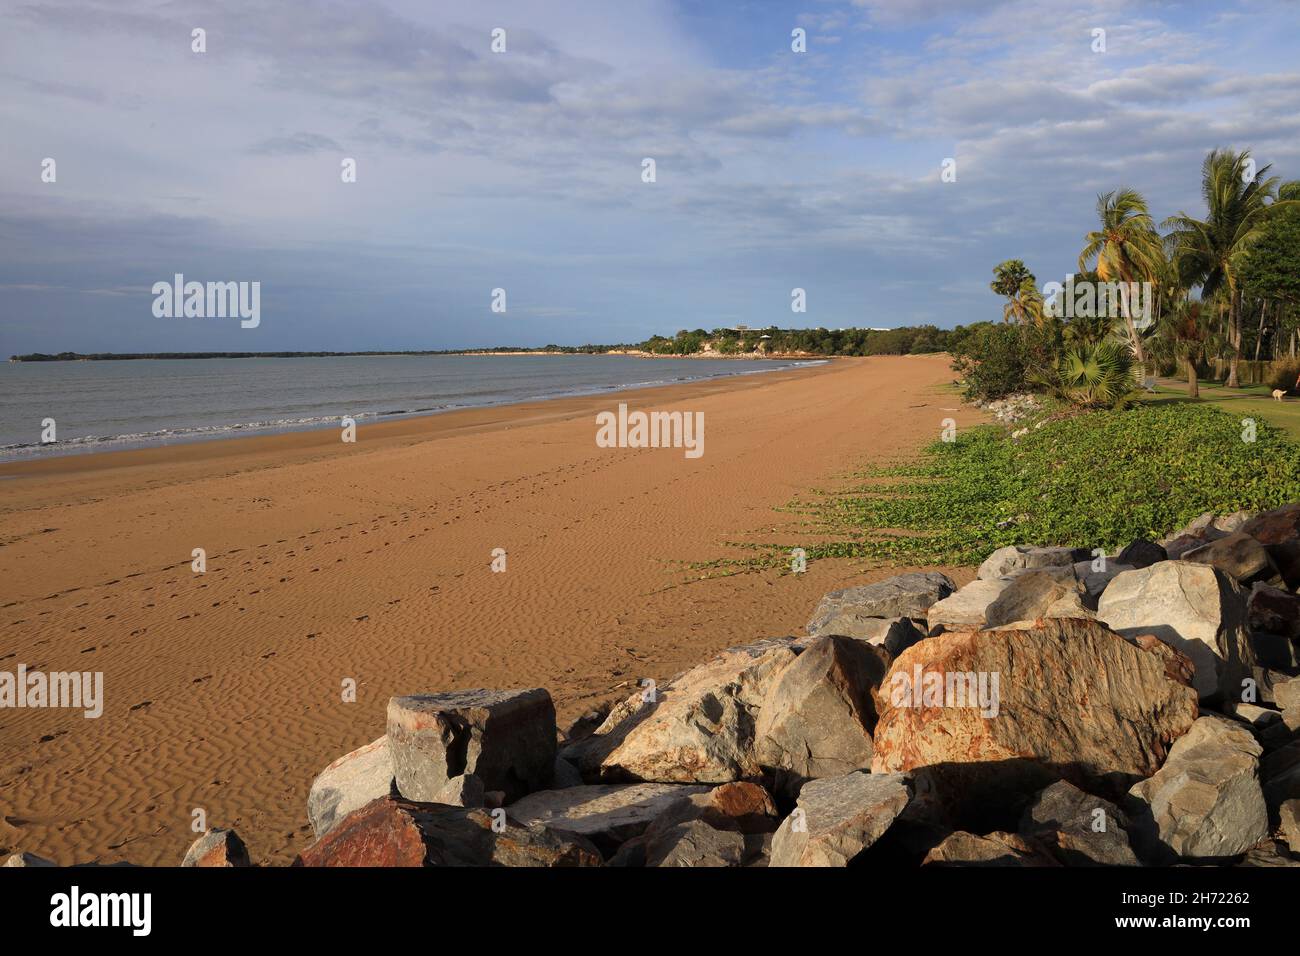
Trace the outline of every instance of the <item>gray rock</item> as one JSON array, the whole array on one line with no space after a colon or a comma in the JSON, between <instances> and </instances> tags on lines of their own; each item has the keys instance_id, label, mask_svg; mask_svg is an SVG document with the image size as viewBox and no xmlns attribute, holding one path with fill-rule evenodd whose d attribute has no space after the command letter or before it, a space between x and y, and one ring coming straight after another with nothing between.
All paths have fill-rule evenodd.
<instances>
[{"instance_id":1,"label":"gray rock","mask_svg":"<svg viewBox=\"0 0 1300 956\"><path fill-rule=\"evenodd\" d=\"M1084 548L1054 547L1040 547L1013 545L995 550L981 565L977 573L978 580L991 580L1004 577L1015 571L1069 566L1091 557L1091 550Z\"/></svg>"},{"instance_id":2,"label":"gray rock","mask_svg":"<svg viewBox=\"0 0 1300 956\"><path fill-rule=\"evenodd\" d=\"M617 845L640 835L683 796L708 793L709 788L704 786L654 783L615 785L587 785L533 793L510 805L506 811L509 818L526 827L540 825L585 837L603 849L614 849Z\"/></svg>"},{"instance_id":3,"label":"gray rock","mask_svg":"<svg viewBox=\"0 0 1300 956\"><path fill-rule=\"evenodd\" d=\"M223 868L250 867L251 866L246 846L234 830L213 827L197 839L189 848L181 864L182 867Z\"/></svg>"},{"instance_id":4,"label":"gray rock","mask_svg":"<svg viewBox=\"0 0 1300 956\"><path fill-rule=\"evenodd\" d=\"M1127 808L1136 842L1147 857L1162 863L1173 858L1188 860L1226 859L1245 852L1268 835L1268 813L1259 779L1261 747L1249 730L1223 717L1209 716L1199 718L1188 733L1175 742L1163 767L1155 775L1134 785L1129 793L1131 799Z\"/></svg>"},{"instance_id":5,"label":"gray rock","mask_svg":"<svg viewBox=\"0 0 1300 956\"><path fill-rule=\"evenodd\" d=\"M805 866L824 867L844 867L882 836L908 803L911 795L911 785L903 774L876 774L857 772L842 777L813 780L803 786L794 812L784 820L773 838L769 865L773 867Z\"/></svg>"},{"instance_id":6,"label":"gray rock","mask_svg":"<svg viewBox=\"0 0 1300 956\"><path fill-rule=\"evenodd\" d=\"M1289 592L1263 583L1256 583L1252 588L1248 601L1247 620L1252 633L1278 634L1293 641L1300 641L1300 597Z\"/></svg>"},{"instance_id":7,"label":"gray rock","mask_svg":"<svg viewBox=\"0 0 1300 956\"><path fill-rule=\"evenodd\" d=\"M929 852L922 862L922 866L961 867L1051 867L1060 865L1043 847L1016 834L1004 832L993 832L982 836L963 831L958 831L951 834Z\"/></svg>"},{"instance_id":8,"label":"gray rock","mask_svg":"<svg viewBox=\"0 0 1300 956\"><path fill-rule=\"evenodd\" d=\"M739 832L714 829L702 820L694 820L669 827L657 832L645 842L645 865L649 867L737 867L745 864L747 855L746 848L747 837Z\"/></svg>"},{"instance_id":9,"label":"gray rock","mask_svg":"<svg viewBox=\"0 0 1300 956\"><path fill-rule=\"evenodd\" d=\"M380 797L389 795L392 789L393 773L387 737L384 736L333 761L315 778L310 787L307 806L308 815L315 834L318 839L326 834L343 817Z\"/></svg>"},{"instance_id":10,"label":"gray rock","mask_svg":"<svg viewBox=\"0 0 1300 956\"><path fill-rule=\"evenodd\" d=\"M1255 660L1245 627L1245 591L1230 576L1208 565L1178 561L1168 561L1117 575L1102 594L1096 616L1124 637L1150 632L1190 658L1195 667L1194 686L1202 700L1239 698L1243 679L1250 675Z\"/></svg>"},{"instance_id":11,"label":"gray rock","mask_svg":"<svg viewBox=\"0 0 1300 956\"><path fill-rule=\"evenodd\" d=\"M476 774L468 773L453 778L444 785L430 802L438 804L468 808L484 807L486 800L486 792L482 781Z\"/></svg>"},{"instance_id":12,"label":"gray rock","mask_svg":"<svg viewBox=\"0 0 1300 956\"><path fill-rule=\"evenodd\" d=\"M862 618L855 622L854 633L844 635L871 645L885 648L891 655L896 656L909 647L923 639L926 635L908 618ZM817 638L813 637L799 642L805 646L809 645Z\"/></svg>"},{"instance_id":13,"label":"gray rock","mask_svg":"<svg viewBox=\"0 0 1300 956\"><path fill-rule=\"evenodd\" d=\"M1225 704L1225 712L1229 715L1250 725L1258 732L1263 730L1282 719L1281 714L1275 710L1253 704L1232 701Z\"/></svg>"},{"instance_id":14,"label":"gray rock","mask_svg":"<svg viewBox=\"0 0 1300 956\"><path fill-rule=\"evenodd\" d=\"M1274 700L1278 707L1284 711L1300 709L1300 678L1293 678L1273 685L1273 692Z\"/></svg>"},{"instance_id":15,"label":"gray rock","mask_svg":"<svg viewBox=\"0 0 1300 956\"><path fill-rule=\"evenodd\" d=\"M685 672L652 692L638 692L613 708L604 723L588 738L564 749L563 756L577 766L586 780L608 782L649 781L671 783L721 783L758 776L762 771L754 753L755 722L758 710L777 675L796 657L794 642L786 638L726 649L709 662Z\"/></svg>"},{"instance_id":16,"label":"gray rock","mask_svg":"<svg viewBox=\"0 0 1300 956\"><path fill-rule=\"evenodd\" d=\"M1147 539L1138 538L1121 550L1114 560L1113 564L1126 565L1132 568L1143 568L1168 559L1168 554L1163 546Z\"/></svg>"},{"instance_id":17,"label":"gray rock","mask_svg":"<svg viewBox=\"0 0 1300 956\"><path fill-rule=\"evenodd\" d=\"M785 771L798 779L837 776L870 766L876 713L872 694L892 662L888 651L848 637L828 636L814 641L805 651L782 670L767 693L759 711L756 726L756 757L763 767Z\"/></svg>"},{"instance_id":18,"label":"gray rock","mask_svg":"<svg viewBox=\"0 0 1300 956\"><path fill-rule=\"evenodd\" d=\"M1277 568L1264 546L1250 535L1237 532L1182 553L1180 560L1189 562L1206 564L1220 569L1243 584L1251 584L1258 581L1280 580Z\"/></svg>"},{"instance_id":19,"label":"gray rock","mask_svg":"<svg viewBox=\"0 0 1300 956\"><path fill-rule=\"evenodd\" d=\"M554 769L552 789L561 789L583 785L584 782L580 773L574 765L561 757L557 756Z\"/></svg>"},{"instance_id":20,"label":"gray rock","mask_svg":"<svg viewBox=\"0 0 1300 956\"><path fill-rule=\"evenodd\" d=\"M863 629L876 627L864 622L874 618L903 618L924 619L931 605L952 593L957 588L950 578L939 572L914 572L895 576L872 584L829 592L821 599L806 627L809 637L833 634L852 637L868 637Z\"/></svg>"},{"instance_id":21,"label":"gray rock","mask_svg":"<svg viewBox=\"0 0 1300 956\"><path fill-rule=\"evenodd\" d=\"M1108 559L1103 570L1093 570L1093 561L1082 561L1074 565L1075 576L1084 588L1084 603L1088 609L1095 611L1101 595L1112 580L1125 571L1132 570L1137 566Z\"/></svg>"},{"instance_id":22,"label":"gray rock","mask_svg":"<svg viewBox=\"0 0 1300 956\"><path fill-rule=\"evenodd\" d=\"M984 610L985 626L994 627L1021 621L1031 621L1041 618L1064 617L1090 618L1095 615L1084 605L1085 592L1073 575L1054 574L1043 570L1030 570L1013 576L1010 582Z\"/></svg>"},{"instance_id":23,"label":"gray rock","mask_svg":"<svg viewBox=\"0 0 1300 956\"><path fill-rule=\"evenodd\" d=\"M55 862L28 852L21 852L10 855L1 866L7 868L40 867L53 867L58 866Z\"/></svg>"},{"instance_id":24,"label":"gray rock","mask_svg":"<svg viewBox=\"0 0 1300 956\"><path fill-rule=\"evenodd\" d=\"M1011 578L973 580L950 596L931 606L927 620L931 633L985 626L987 609L1011 583Z\"/></svg>"},{"instance_id":25,"label":"gray rock","mask_svg":"<svg viewBox=\"0 0 1300 956\"><path fill-rule=\"evenodd\" d=\"M1063 864L1069 866L1138 866L1139 862L1129 844L1126 818L1112 803L1083 791L1065 781L1059 781L1036 795L1021 817L1020 835L1032 838L1045 847Z\"/></svg>"},{"instance_id":26,"label":"gray rock","mask_svg":"<svg viewBox=\"0 0 1300 956\"><path fill-rule=\"evenodd\" d=\"M390 698L387 714L387 734L397 790L408 800L432 802L450 779L473 772L488 791L501 790L508 802L551 785L556 753L556 728L554 708L549 693L543 688L523 690L471 690Z\"/></svg>"}]
</instances>

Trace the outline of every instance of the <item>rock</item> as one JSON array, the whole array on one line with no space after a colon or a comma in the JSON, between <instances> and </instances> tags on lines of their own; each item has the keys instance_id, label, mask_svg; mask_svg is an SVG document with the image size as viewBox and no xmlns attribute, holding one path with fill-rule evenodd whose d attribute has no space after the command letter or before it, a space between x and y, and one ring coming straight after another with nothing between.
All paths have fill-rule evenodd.
<instances>
[{"instance_id":1,"label":"rock","mask_svg":"<svg viewBox=\"0 0 1300 956\"><path fill-rule=\"evenodd\" d=\"M1135 840L1148 858L1163 863L1175 858L1190 860L1222 859L1242 854L1268 835L1268 814L1259 779L1260 746L1251 732L1233 721L1217 716L1199 717L1187 734L1175 742L1163 767L1151 778L1138 783L1130 790L1129 815Z\"/></svg>"},{"instance_id":2,"label":"rock","mask_svg":"<svg viewBox=\"0 0 1300 956\"><path fill-rule=\"evenodd\" d=\"M838 776L870 766L876 713L872 694L892 662L888 651L848 637L828 636L817 639L777 675L763 701L757 716L755 754L761 766L786 772L800 780L819 777Z\"/></svg>"},{"instance_id":3,"label":"rock","mask_svg":"<svg viewBox=\"0 0 1300 956\"><path fill-rule=\"evenodd\" d=\"M1300 709L1300 678L1293 678L1288 680L1276 683L1273 687L1273 693L1274 701L1278 707L1284 711Z\"/></svg>"},{"instance_id":4,"label":"rock","mask_svg":"<svg viewBox=\"0 0 1300 956\"><path fill-rule=\"evenodd\" d=\"M1255 516L1240 526L1240 531L1251 536L1265 546L1289 588L1294 589L1300 586L1300 504L1290 504Z\"/></svg>"},{"instance_id":5,"label":"rock","mask_svg":"<svg viewBox=\"0 0 1300 956\"><path fill-rule=\"evenodd\" d=\"M1022 817L1020 833L1046 848L1063 864L1069 866L1138 866L1138 861L1130 846L1126 828L1127 820L1114 804L1085 792L1065 781L1058 781L1035 796Z\"/></svg>"},{"instance_id":6,"label":"rock","mask_svg":"<svg viewBox=\"0 0 1300 956\"><path fill-rule=\"evenodd\" d=\"M1040 570L1031 570L1014 576L1009 583L987 607L984 614L986 626L993 627L1016 622L1055 617L1074 617L1087 618L1094 615L1084 605L1085 592L1072 574L1067 576Z\"/></svg>"},{"instance_id":7,"label":"rock","mask_svg":"<svg viewBox=\"0 0 1300 956\"><path fill-rule=\"evenodd\" d=\"M875 618L904 618L925 619L930 606L954 592L956 587L950 578L939 572L914 572L894 576L872 584L829 592L821 599L806 627L809 636L838 635L851 637L868 636L862 632L865 621Z\"/></svg>"},{"instance_id":8,"label":"rock","mask_svg":"<svg viewBox=\"0 0 1300 956\"><path fill-rule=\"evenodd\" d=\"M618 845L645 832L652 823L683 797L707 793L709 788L703 786L654 783L612 785L587 785L534 793L510 805L506 811L509 818L523 826L542 826L583 836L601 848L613 852Z\"/></svg>"},{"instance_id":9,"label":"rock","mask_svg":"<svg viewBox=\"0 0 1300 956\"><path fill-rule=\"evenodd\" d=\"M551 785L556 753L556 729L554 708L549 693L543 688L524 690L471 690L390 698L387 714L387 734L397 790L409 800L431 802L452 778L471 772L480 779L485 790L502 790L508 802Z\"/></svg>"},{"instance_id":10,"label":"rock","mask_svg":"<svg viewBox=\"0 0 1300 956\"><path fill-rule=\"evenodd\" d=\"M1300 798L1292 798L1284 801L1278 811L1280 832L1288 846L1291 853L1300 855Z\"/></svg>"},{"instance_id":11,"label":"rock","mask_svg":"<svg viewBox=\"0 0 1300 956\"><path fill-rule=\"evenodd\" d=\"M608 701L589 709L572 722L564 734L564 739L567 744L575 743L590 736L607 718L614 702Z\"/></svg>"},{"instance_id":12,"label":"rock","mask_svg":"<svg viewBox=\"0 0 1300 956\"><path fill-rule=\"evenodd\" d=\"M316 837L320 838L347 814L392 791L393 773L387 737L384 736L333 761L315 778L310 787L307 805L308 815Z\"/></svg>"},{"instance_id":13,"label":"rock","mask_svg":"<svg viewBox=\"0 0 1300 956\"><path fill-rule=\"evenodd\" d=\"M647 838L644 849L646 867L733 867L745 865L747 855L745 835L735 831L717 830L700 819L668 827Z\"/></svg>"},{"instance_id":14,"label":"rock","mask_svg":"<svg viewBox=\"0 0 1300 956\"><path fill-rule=\"evenodd\" d=\"M1168 549L1169 542L1184 538L1190 538L1202 543L1222 535L1214 526L1216 515L1212 512L1205 512L1183 527L1157 542ZM1172 552L1169 558L1174 559Z\"/></svg>"},{"instance_id":15,"label":"rock","mask_svg":"<svg viewBox=\"0 0 1300 956\"><path fill-rule=\"evenodd\" d=\"M1011 585L1011 578L998 578L985 580L978 579L969 583L950 596L932 606L927 619L931 633L943 633L941 631L985 626L987 608Z\"/></svg>"},{"instance_id":16,"label":"rock","mask_svg":"<svg viewBox=\"0 0 1300 956\"><path fill-rule=\"evenodd\" d=\"M1242 510L1215 519L1212 524L1214 530L1224 534L1231 534L1239 531L1252 519L1256 516L1257 512Z\"/></svg>"},{"instance_id":17,"label":"rock","mask_svg":"<svg viewBox=\"0 0 1300 956\"><path fill-rule=\"evenodd\" d=\"M1267 806L1273 809L1274 814L1286 801L1300 796L1300 740L1291 742L1264 757L1261 767L1261 776L1263 783L1263 792Z\"/></svg>"},{"instance_id":18,"label":"rock","mask_svg":"<svg viewBox=\"0 0 1300 956\"><path fill-rule=\"evenodd\" d=\"M805 866L843 867L880 838L907 804L911 794L910 785L904 775L855 772L841 777L812 780L801 789L795 811L783 821L773 838L769 867Z\"/></svg>"},{"instance_id":19,"label":"rock","mask_svg":"<svg viewBox=\"0 0 1300 956\"><path fill-rule=\"evenodd\" d=\"M737 831L746 834L770 833L776 830L780 822L776 805L766 790L757 784L742 781L724 784L701 794L682 797L651 827L656 828L667 821L684 822L690 819L700 819L716 829Z\"/></svg>"},{"instance_id":20,"label":"rock","mask_svg":"<svg viewBox=\"0 0 1300 956\"><path fill-rule=\"evenodd\" d=\"M609 717L592 736L564 750L563 755L577 766L586 780L607 781L650 781L676 783L721 783L760 775L761 769L754 753L755 719L760 706L777 675L797 656L792 640L764 641L724 651L707 663L687 671L650 694L638 692L611 710Z\"/></svg>"},{"instance_id":21,"label":"rock","mask_svg":"<svg viewBox=\"0 0 1300 956\"><path fill-rule=\"evenodd\" d=\"M1249 703L1229 702L1225 712L1229 715L1250 725L1258 732L1263 730L1272 724L1281 720L1281 715L1276 711Z\"/></svg>"},{"instance_id":22,"label":"rock","mask_svg":"<svg viewBox=\"0 0 1300 956\"><path fill-rule=\"evenodd\" d=\"M1300 597L1283 590L1261 583L1256 583L1248 597L1247 620L1251 633L1265 633L1281 635L1293 641L1300 641Z\"/></svg>"},{"instance_id":23,"label":"rock","mask_svg":"<svg viewBox=\"0 0 1300 956\"><path fill-rule=\"evenodd\" d=\"M953 867L967 866L1030 867L1060 866L1044 849L1016 834L1004 832L995 832L982 836L957 830L927 854L921 865Z\"/></svg>"},{"instance_id":24,"label":"rock","mask_svg":"<svg viewBox=\"0 0 1300 956\"><path fill-rule=\"evenodd\" d=\"M577 768L567 760L557 756L554 767L552 789L561 789L583 785L583 779Z\"/></svg>"},{"instance_id":25,"label":"rock","mask_svg":"<svg viewBox=\"0 0 1300 956\"><path fill-rule=\"evenodd\" d=\"M1248 676L1255 661L1245 627L1245 592L1230 576L1208 565L1179 561L1168 561L1118 575L1102 593L1097 617L1123 636L1151 632L1189 657L1197 669L1193 682L1201 700L1238 697L1243 677Z\"/></svg>"},{"instance_id":26,"label":"rock","mask_svg":"<svg viewBox=\"0 0 1300 956\"><path fill-rule=\"evenodd\" d=\"M561 834L544 827L524 827L510 823L502 810L496 815L482 809L468 809L413 802L402 798L382 797L347 815L330 832L296 857L294 866L324 867L509 866L528 867L601 866L601 855L589 841L572 834Z\"/></svg>"},{"instance_id":27,"label":"rock","mask_svg":"<svg viewBox=\"0 0 1300 956\"><path fill-rule=\"evenodd\" d=\"M908 647L924 638L925 634L908 618L860 618L852 629L855 633L844 635L877 647L882 647L892 655L896 655ZM805 646L809 645L817 638L813 637L799 642Z\"/></svg>"},{"instance_id":28,"label":"rock","mask_svg":"<svg viewBox=\"0 0 1300 956\"><path fill-rule=\"evenodd\" d=\"M1164 547L1157 543L1144 538L1137 538L1121 550L1114 560L1113 564L1126 565L1133 569L1144 568L1168 559L1168 555Z\"/></svg>"},{"instance_id":29,"label":"rock","mask_svg":"<svg viewBox=\"0 0 1300 956\"><path fill-rule=\"evenodd\" d=\"M1068 566L1091 557L1091 550L1084 548L1052 547L1037 547L1013 545L997 549L982 563L977 573L977 580L993 580L1004 577L1017 570L1028 570Z\"/></svg>"},{"instance_id":30,"label":"rock","mask_svg":"<svg viewBox=\"0 0 1300 956\"><path fill-rule=\"evenodd\" d=\"M1230 575L1243 584L1276 579L1278 575L1277 568L1264 546L1250 535L1237 532L1182 553L1180 560L1188 562L1206 564L1217 568Z\"/></svg>"},{"instance_id":31,"label":"rock","mask_svg":"<svg viewBox=\"0 0 1300 956\"><path fill-rule=\"evenodd\" d=\"M226 868L247 867L251 865L246 846L234 830L213 827L197 839L189 848L181 864L182 867Z\"/></svg>"},{"instance_id":32,"label":"rock","mask_svg":"<svg viewBox=\"0 0 1300 956\"><path fill-rule=\"evenodd\" d=\"M39 867L53 867L58 866L55 862L28 852L21 852L10 855L5 861L2 866L6 868Z\"/></svg>"},{"instance_id":33,"label":"rock","mask_svg":"<svg viewBox=\"0 0 1300 956\"><path fill-rule=\"evenodd\" d=\"M453 778L447 782L429 802L444 805L470 808L486 806L486 791L481 779L476 774L468 773Z\"/></svg>"},{"instance_id":34,"label":"rock","mask_svg":"<svg viewBox=\"0 0 1300 956\"><path fill-rule=\"evenodd\" d=\"M1193 686L1195 667L1190 658L1152 634L1138 634L1129 639L1140 648L1156 655L1163 661L1166 678L1189 687Z\"/></svg>"},{"instance_id":35,"label":"rock","mask_svg":"<svg viewBox=\"0 0 1300 956\"><path fill-rule=\"evenodd\" d=\"M1100 596L1115 577L1126 570L1133 570L1135 566L1114 561L1106 561L1105 570L1093 571L1093 561L1082 561L1074 565L1075 577L1084 588L1084 604L1091 612L1096 610Z\"/></svg>"},{"instance_id":36,"label":"rock","mask_svg":"<svg viewBox=\"0 0 1300 956\"><path fill-rule=\"evenodd\" d=\"M991 807L1010 806L1062 777L1089 791L1115 792L1158 770L1171 743L1187 731L1198 713L1195 691L1166 677L1162 658L1132 645L1095 620L1048 619L988 630L955 632L927 639L899 656L878 692L879 717L874 737L873 773L902 772L926 767L938 800L961 818Z\"/></svg>"},{"instance_id":37,"label":"rock","mask_svg":"<svg viewBox=\"0 0 1300 956\"><path fill-rule=\"evenodd\" d=\"M1269 840L1248 851L1243 859L1238 865L1242 867L1300 867L1300 859L1295 859L1288 854L1283 843L1273 840Z\"/></svg>"}]
</instances>

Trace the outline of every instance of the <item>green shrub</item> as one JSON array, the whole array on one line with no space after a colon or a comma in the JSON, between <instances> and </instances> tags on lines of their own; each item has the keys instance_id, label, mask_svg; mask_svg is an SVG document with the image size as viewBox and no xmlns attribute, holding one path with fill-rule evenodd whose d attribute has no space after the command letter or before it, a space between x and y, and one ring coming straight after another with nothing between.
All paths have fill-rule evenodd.
<instances>
[{"instance_id":1,"label":"green shrub","mask_svg":"<svg viewBox=\"0 0 1300 956\"><path fill-rule=\"evenodd\" d=\"M949 345L954 358L952 368L964 378L964 396L968 401L995 400L1030 388L1027 375L1031 367L1031 355L1020 327L1007 324L980 323L961 330L960 336L954 336Z\"/></svg>"}]
</instances>

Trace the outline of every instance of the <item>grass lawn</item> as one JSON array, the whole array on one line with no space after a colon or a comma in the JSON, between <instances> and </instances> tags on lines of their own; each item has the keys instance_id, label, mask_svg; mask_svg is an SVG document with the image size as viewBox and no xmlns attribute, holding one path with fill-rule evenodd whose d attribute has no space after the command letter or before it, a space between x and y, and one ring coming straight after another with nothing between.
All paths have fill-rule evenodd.
<instances>
[{"instance_id":1,"label":"grass lawn","mask_svg":"<svg viewBox=\"0 0 1300 956\"><path fill-rule=\"evenodd\" d=\"M1264 385L1252 385L1234 389L1226 389L1220 384L1201 381L1199 403L1218 406L1239 419L1249 417L1275 425L1294 439L1300 439L1300 397L1288 396L1280 403L1271 398L1271 389ZM1157 394L1143 394L1141 401L1148 404L1157 405L1172 403L1197 403L1186 396L1186 383L1163 378L1157 386Z\"/></svg>"}]
</instances>

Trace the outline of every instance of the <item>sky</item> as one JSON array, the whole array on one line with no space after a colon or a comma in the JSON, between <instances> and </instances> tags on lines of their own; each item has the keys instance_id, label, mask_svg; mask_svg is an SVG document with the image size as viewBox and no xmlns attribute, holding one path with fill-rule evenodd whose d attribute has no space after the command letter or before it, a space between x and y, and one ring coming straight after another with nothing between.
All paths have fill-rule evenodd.
<instances>
[{"instance_id":1,"label":"sky","mask_svg":"<svg viewBox=\"0 0 1300 956\"><path fill-rule=\"evenodd\" d=\"M345 0L174 0L0 0L0 353L417 349L634 342L686 328L951 326L1001 318L1001 302L987 287L997 262L1021 257L1044 285L1073 271L1100 192L1131 185L1147 197L1157 221L1181 210L1200 215L1199 164L1212 147L1248 148L1285 179L1300 179L1300 6L1292 0L1204 3L959 0L573 0ZM260 282L260 324L219 317L156 317L152 286L181 272L188 282ZM805 289L807 312L791 312L792 289ZM493 289L505 289L505 312L493 312ZM205 30L206 52L192 50L194 29ZM806 34L806 52L792 50L794 29ZM655 160L655 182L643 181L644 159ZM342 163L351 159L357 181L343 182ZM504 30L505 52L492 51L496 29ZM43 181L44 160L54 159L54 182Z\"/></svg>"}]
</instances>

